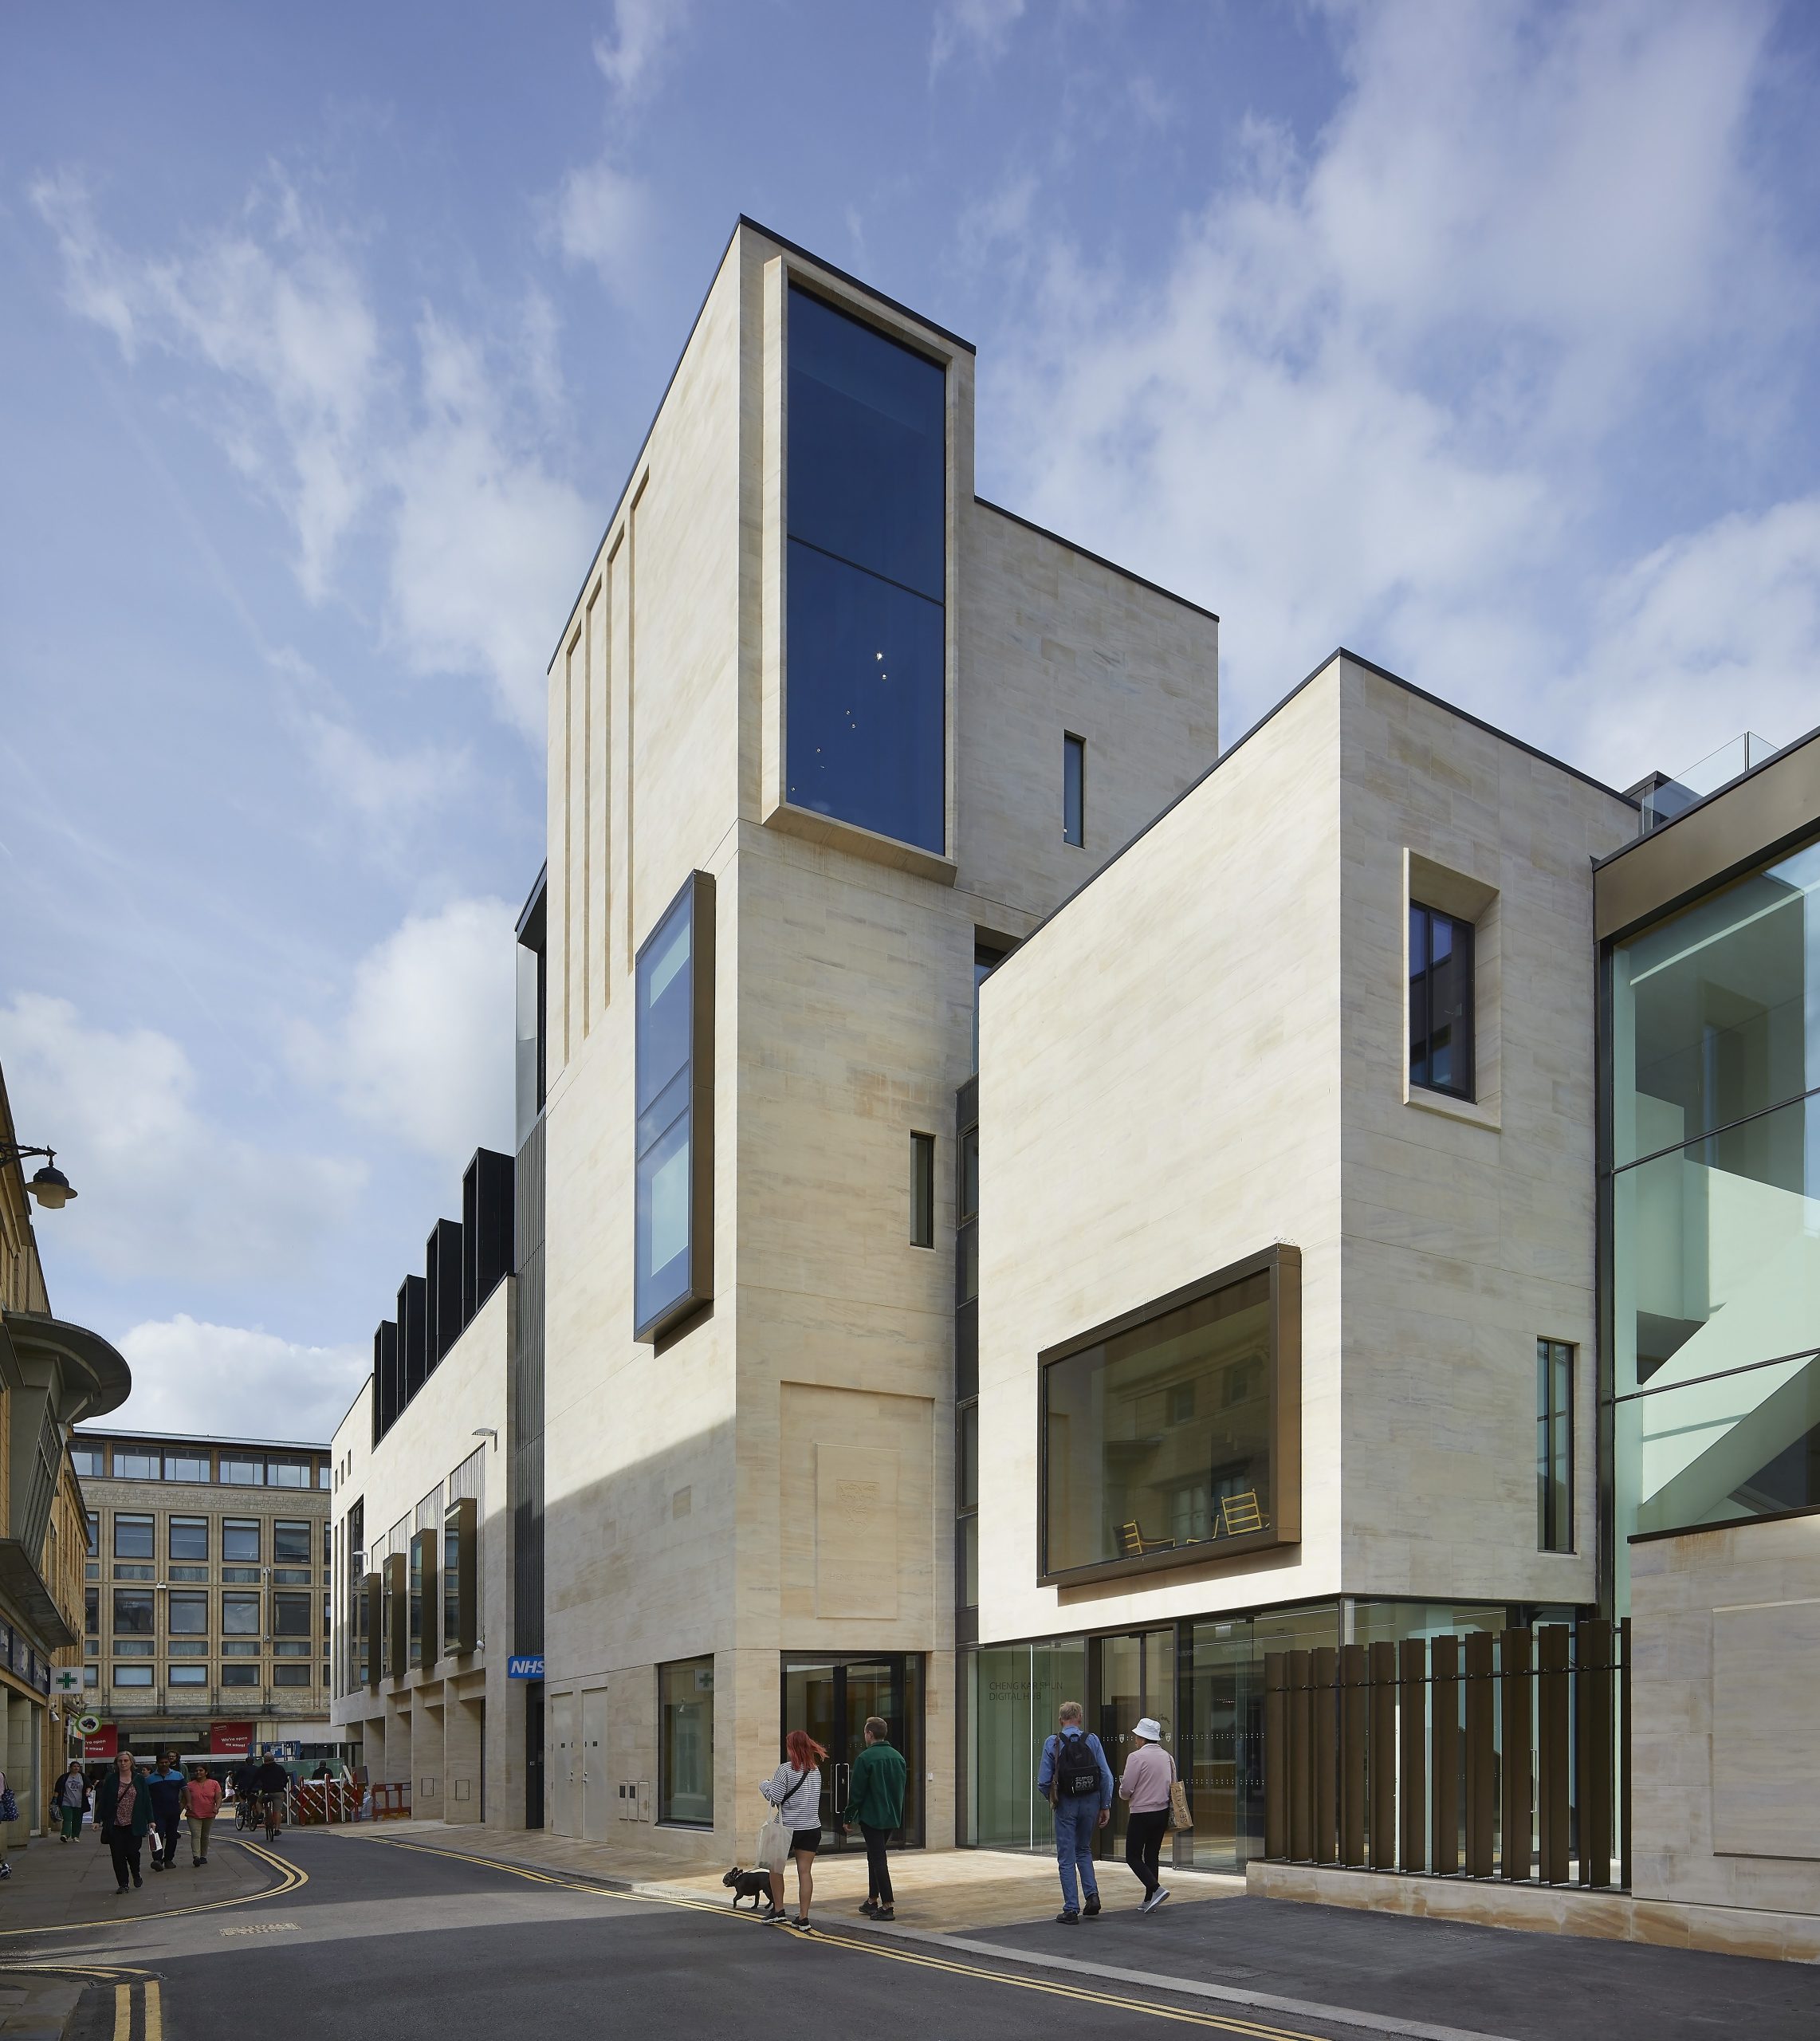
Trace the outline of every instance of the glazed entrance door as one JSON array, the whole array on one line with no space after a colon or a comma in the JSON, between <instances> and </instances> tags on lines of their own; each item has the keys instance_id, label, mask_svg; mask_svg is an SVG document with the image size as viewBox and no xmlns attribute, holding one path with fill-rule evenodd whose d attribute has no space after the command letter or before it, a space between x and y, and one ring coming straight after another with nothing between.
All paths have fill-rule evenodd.
<instances>
[{"instance_id":1,"label":"glazed entrance door","mask_svg":"<svg viewBox=\"0 0 1820 2041\"><path fill-rule=\"evenodd\" d=\"M913 1654L881 1654L871 1658L786 1657L783 1662L781 1740L792 1728L800 1728L829 1752L822 1766L822 1848L825 1852L863 1847L857 1829L843 1836L840 1823L847 1809L852 1764L864 1746L864 1723L872 1715L885 1719L891 1741L906 1758L908 1771L903 1821L898 1838L907 1846L920 1846L923 1835L922 1659Z\"/></svg>"},{"instance_id":2,"label":"glazed entrance door","mask_svg":"<svg viewBox=\"0 0 1820 2041\"><path fill-rule=\"evenodd\" d=\"M1147 1632L1100 1638L1090 1642L1090 1680L1094 1694L1088 1724L1097 1732L1116 1783L1135 1746L1134 1724L1146 1715L1157 1718L1172 1754L1175 1745L1176 1634L1173 1626ZM1121 1854L1124 1846L1126 1805L1114 1792L1110 1823L1099 1832L1099 1852L1103 1855Z\"/></svg>"}]
</instances>

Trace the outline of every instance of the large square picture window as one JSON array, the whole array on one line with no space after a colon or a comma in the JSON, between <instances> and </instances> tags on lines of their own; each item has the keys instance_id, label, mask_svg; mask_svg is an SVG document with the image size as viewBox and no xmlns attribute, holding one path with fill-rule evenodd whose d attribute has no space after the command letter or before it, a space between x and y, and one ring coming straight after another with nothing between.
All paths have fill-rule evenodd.
<instances>
[{"instance_id":1,"label":"large square picture window","mask_svg":"<svg viewBox=\"0 0 1820 2041\"><path fill-rule=\"evenodd\" d=\"M786 776L789 802L941 855L945 846L945 372L943 366L795 287L788 294Z\"/></svg>"},{"instance_id":2,"label":"large square picture window","mask_svg":"<svg viewBox=\"0 0 1820 2041\"><path fill-rule=\"evenodd\" d=\"M635 1280L635 1336L654 1339L712 1296L714 883L710 874L693 873L638 954L637 966Z\"/></svg>"},{"instance_id":3,"label":"large square picture window","mask_svg":"<svg viewBox=\"0 0 1820 2041\"><path fill-rule=\"evenodd\" d=\"M1197 1562L1297 1541L1299 1533L1299 1253L1280 1245L1042 1355L1043 1578L1051 1581Z\"/></svg>"}]
</instances>

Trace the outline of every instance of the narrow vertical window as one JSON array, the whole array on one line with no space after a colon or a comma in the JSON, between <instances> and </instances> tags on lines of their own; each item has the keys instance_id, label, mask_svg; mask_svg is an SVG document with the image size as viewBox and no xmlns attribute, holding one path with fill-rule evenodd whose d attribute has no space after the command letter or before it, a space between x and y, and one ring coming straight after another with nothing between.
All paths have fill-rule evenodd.
<instances>
[{"instance_id":1,"label":"narrow vertical window","mask_svg":"<svg viewBox=\"0 0 1820 2041\"><path fill-rule=\"evenodd\" d=\"M958 1144L957 1194L957 1306L963 1305L978 1296L977 1216L979 1190L978 1128L974 1126L961 1135Z\"/></svg>"},{"instance_id":2,"label":"narrow vertical window","mask_svg":"<svg viewBox=\"0 0 1820 2041\"><path fill-rule=\"evenodd\" d=\"M977 1399L964 1403L957 1412L956 1483L958 1604L962 1610L973 1610L978 1606L978 1558L979 1441Z\"/></svg>"},{"instance_id":3,"label":"narrow vertical window","mask_svg":"<svg viewBox=\"0 0 1820 2041\"><path fill-rule=\"evenodd\" d=\"M1064 843L1078 847L1084 846L1084 810L1085 740L1075 734L1063 733L1063 824Z\"/></svg>"},{"instance_id":4,"label":"narrow vertical window","mask_svg":"<svg viewBox=\"0 0 1820 2041\"><path fill-rule=\"evenodd\" d=\"M1468 1100L1474 1096L1472 1016L1473 993L1473 930L1472 923L1412 902L1409 910L1409 1083Z\"/></svg>"},{"instance_id":5,"label":"narrow vertical window","mask_svg":"<svg viewBox=\"0 0 1820 2041\"><path fill-rule=\"evenodd\" d=\"M1016 944L1007 938L991 937L977 930L973 974L973 1038L971 1069L977 1072L979 1066L979 1005L981 988L993 970L1010 954Z\"/></svg>"},{"instance_id":6,"label":"narrow vertical window","mask_svg":"<svg viewBox=\"0 0 1820 2041\"><path fill-rule=\"evenodd\" d=\"M912 1132L911 1138L911 1243L918 1248L933 1249L934 1245L935 1209L934 1171L935 1137L931 1134Z\"/></svg>"},{"instance_id":7,"label":"narrow vertical window","mask_svg":"<svg viewBox=\"0 0 1820 2041\"><path fill-rule=\"evenodd\" d=\"M1566 1343L1539 1338L1536 1343L1537 1415L1536 1473L1539 1550L1568 1553L1574 1549L1572 1514L1573 1461L1573 1347Z\"/></svg>"},{"instance_id":8,"label":"narrow vertical window","mask_svg":"<svg viewBox=\"0 0 1820 2041\"><path fill-rule=\"evenodd\" d=\"M714 882L709 874L693 874L638 954L636 964L635 1296L636 1337L651 1340L707 1301L712 1292L713 1042L713 1036Z\"/></svg>"}]
</instances>

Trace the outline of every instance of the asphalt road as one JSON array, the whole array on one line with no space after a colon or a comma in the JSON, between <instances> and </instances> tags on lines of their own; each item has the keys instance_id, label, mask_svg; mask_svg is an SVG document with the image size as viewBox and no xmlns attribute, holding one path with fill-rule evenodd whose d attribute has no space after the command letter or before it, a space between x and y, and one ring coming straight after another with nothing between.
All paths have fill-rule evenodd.
<instances>
[{"instance_id":1,"label":"asphalt road","mask_svg":"<svg viewBox=\"0 0 1820 2041\"><path fill-rule=\"evenodd\" d=\"M838 1915L808 1939L727 1909L617 1894L558 1874L517 1871L403 1841L355 1840L305 1832L284 1838L273 1867L288 1887L255 1901L48 1937L7 1958L85 1967L96 1979L68 2041L319 2041L324 2035L399 2041L596 2041L603 2035L885 2041L1122 2041L1190 2027L1268 2041L1344 2041L1397 2032L1543 2041L1580 2033L1612 2041L1748 2032L1758 2041L1811 2041L1820 2031L1820 1981L1812 1969L1236 1900L1162 1911L1143 1937L1031 1927L990 1930L991 1949L846 1933ZM1279 1996L1362 2015L1357 2019L1200 2000L1158 1983L1039 1968L1044 1955L1231 1985L1248 1977Z\"/></svg>"},{"instance_id":2,"label":"asphalt road","mask_svg":"<svg viewBox=\"0 0 1820 2041\"><path fill-rule=\"evenodd\" d=\"M309 2041L356 2035L380 2041L597 2041L603 2035L885 2041L1125 2041L1194 2027L1274 2041L1354 2041L1361 2031L1346 2023L1280 2019L1081 1977L1060 1977L1003 1960L841 1933L839 1921L808 1938L722 1908L631 1898L544 1874L528 1874L407 1846L305 1834L286 1837L279 1852L308 1878L289 1891L250 1905L45 1938L26 1960L85 1965L107 1974L86 2000L69 2041Z\"/></svg>"}]
</instances>

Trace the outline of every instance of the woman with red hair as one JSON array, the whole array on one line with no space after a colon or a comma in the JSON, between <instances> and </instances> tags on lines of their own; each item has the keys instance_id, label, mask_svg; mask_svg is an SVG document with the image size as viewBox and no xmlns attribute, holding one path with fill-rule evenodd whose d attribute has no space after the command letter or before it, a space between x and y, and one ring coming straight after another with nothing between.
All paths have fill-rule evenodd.
<instances>
[{"instance_id":1,"label":"woman with red hair","mask_svg":"<svg viewBox=\"0 0 1820 2041\"><path fill-rule=\"evenodd\" d=\"M812 1865L821 1838L821 1775L819 1767L827 1752L803 1730L793 1728L784 1739L787 1757L761 1789L791 1833L790 1853L796 1865L799 1894L798 1913L792 1921L784 1910L784 1878L780 1870L770 1871L771 1905L765 1919L789 1925L805 1933L811 1932L808 1918L812 1890Z\"/></svg>"}]
</instances>

